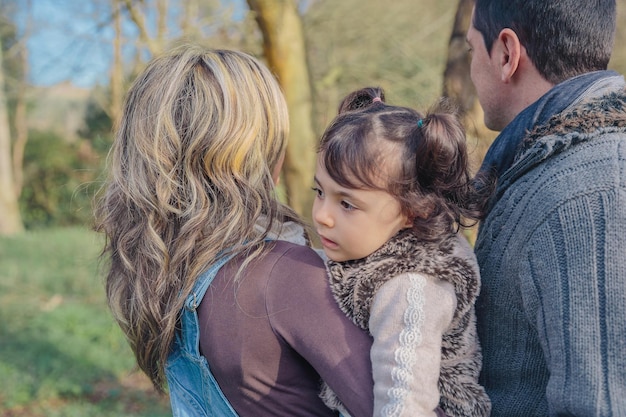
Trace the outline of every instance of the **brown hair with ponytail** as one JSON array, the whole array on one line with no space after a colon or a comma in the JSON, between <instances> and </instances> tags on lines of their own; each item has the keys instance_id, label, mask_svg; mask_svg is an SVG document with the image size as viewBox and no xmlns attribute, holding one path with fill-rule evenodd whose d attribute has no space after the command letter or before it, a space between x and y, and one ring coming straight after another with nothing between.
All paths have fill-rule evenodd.
<instances>
[{"instance_id":1,"label":"brown hair with ponytail","mask_svg":"<svg viewBox=\"0 0 626 417\"><path fill-rule=\"evenodd\" d=\"M339 113L322 136L318 150L320 160L333 180L344 187L360 189L374 189L388 192L398 200L404 213L413 221L413 231L422 240L435 241L457 231L459 227L470 227L482 218L489 187L477 189L471 178L464 128L451 106L443 100L424 114L410 108L385 104L384 90L376 87L369 87L355 91L344 98L339 107Z\"/></svg>"}]
</instances>

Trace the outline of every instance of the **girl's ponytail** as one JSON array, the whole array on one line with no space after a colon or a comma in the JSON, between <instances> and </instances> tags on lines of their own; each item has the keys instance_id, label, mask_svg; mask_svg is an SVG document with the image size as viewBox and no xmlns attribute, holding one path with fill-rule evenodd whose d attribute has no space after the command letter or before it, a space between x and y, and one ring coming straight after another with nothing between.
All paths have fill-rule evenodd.
<instances>
[{"instance_id":1,"label":"girl's ponytail","mask_svg":"<svg viewBox=\"0 0 626 417\"><path fill-rule=\"evenodd\" d=\"M413 229L416 235L425 240L439 240L461 227L469 227L482 218L484 206L491 187L477 189L471 177L464 129L453 107L446 101L441 101L425 115L411 108L391 105L384 102L385 97L382 88L368 87L355 91L344 98L339 107L339 113L321 137L318 149L322 162L332 179L344 187L382 190L391 194L398 200L404 213L413 221Z\"/></svg>"},{"instance_id":2,"label":"girl's ponytail","mask_svg":"<svg viewBox=\"0 0 626 417\"><path fill-rule=\"evenodd\" d=\"M466 141L465 130L454 108L447 101L442 100L426 114L423 118L416 121L415 133L411 139L409 145L415 153L415 166L416 180L424 196L428 196L428 200L432 202L429 212L423 217L429 218L430 228L434 227L431 222L468 227L476 223L483 216L483 207L486 199L476 188L471 176Z\"/></svg>"}]
</instances>

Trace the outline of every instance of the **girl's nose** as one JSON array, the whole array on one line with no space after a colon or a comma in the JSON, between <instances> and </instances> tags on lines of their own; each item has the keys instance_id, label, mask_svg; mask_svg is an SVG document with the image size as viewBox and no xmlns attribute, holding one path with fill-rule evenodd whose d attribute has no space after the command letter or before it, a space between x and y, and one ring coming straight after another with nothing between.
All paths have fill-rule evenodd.
<instances>
[{"instance_id":1,"label":"girl's nose","mask_svg":"<svg viewBox=\"0 0 626 417\"><path fill-rule=\"evenodd\" d=\"M324 200L316 198L313 205L312 215L314 222L324 227L328 228L332 227L334 223L332 219L331 213L330 213Z\"/></svg>"}]
</instances>

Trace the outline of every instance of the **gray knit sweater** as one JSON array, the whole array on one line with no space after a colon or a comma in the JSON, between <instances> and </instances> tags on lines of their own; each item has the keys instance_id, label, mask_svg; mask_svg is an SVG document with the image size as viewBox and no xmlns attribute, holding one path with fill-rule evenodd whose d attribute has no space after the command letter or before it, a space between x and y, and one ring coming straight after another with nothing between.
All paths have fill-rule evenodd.
<instances>
[{"instance_id":1,"label":"gray knit sweater","mask_svg":"<svg viewBox=\"0 0 626 417\"><path fill-rule=\"evenodd\" d=\"M485 386L493 404L492 416L626 416L626 94L621 90L565 111L527 135L513 165L500 180L490 213L481 226L476 246L483 284L477 305L478 329L483 352L481 383Z\"/></svg>"}]
</instances>

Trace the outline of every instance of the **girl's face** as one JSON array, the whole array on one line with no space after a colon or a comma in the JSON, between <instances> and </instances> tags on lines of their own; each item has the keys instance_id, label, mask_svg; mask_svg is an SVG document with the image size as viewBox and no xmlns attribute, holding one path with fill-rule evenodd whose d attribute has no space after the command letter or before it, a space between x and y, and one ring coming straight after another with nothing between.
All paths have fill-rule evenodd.
<instances>
[{"instance_id":1,"label":"girl's face","mask_svg":"<svg viewBox=\"0 0 626 417\"><path fill-rule=\"evenodd\" d=\"M363 258L375 251L402 229L412 226L407 216L402 214L398 201L388 193L380 190L366 190L345 188L336 183L329 175L322 163L318 160L315 177L315 185L314 190L317 194L313 204L312 215L316 230L321 239L324 251L331 260L339 262Z\"/></svg>"}]
</instances>

